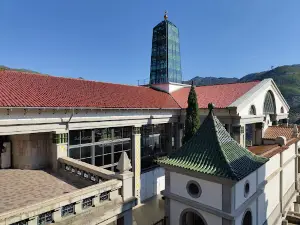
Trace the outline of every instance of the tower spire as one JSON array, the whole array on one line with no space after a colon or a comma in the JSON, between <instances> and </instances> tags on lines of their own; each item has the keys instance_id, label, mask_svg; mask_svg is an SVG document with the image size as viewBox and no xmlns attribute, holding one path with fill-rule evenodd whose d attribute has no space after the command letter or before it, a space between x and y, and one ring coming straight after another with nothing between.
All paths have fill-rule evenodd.
<instances>
[{"instance_id":1,"label":"tower spire","mask_svg":"<svg viewBox=\"0 0 300 225\"><path fill-rule=\"evenodd\" d=\"M167 10L165 10L164 17L165 20L169 19L168 18L168 14Z\"/></svg>"}]
</instances>

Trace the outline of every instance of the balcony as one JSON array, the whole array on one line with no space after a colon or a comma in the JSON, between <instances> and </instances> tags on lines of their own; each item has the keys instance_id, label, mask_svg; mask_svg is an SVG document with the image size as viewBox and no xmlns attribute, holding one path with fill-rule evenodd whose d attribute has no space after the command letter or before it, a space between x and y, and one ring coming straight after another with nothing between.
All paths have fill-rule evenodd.
<instances>
[{"instance_id":1,"label":"balcony","mask_svg":"<svg viewBox=\"0 0 300 225\"><path fill-rule=\"evenodd\" d=\"M0 182L3 189L0 193L0 225L43 224L53 223L62 225L65 224L84 224L88 216L89 224L97 224L103 221L115 221L121 213L134 207L136 203L133 193L133 188L132 183L133 173L123 169L121 174L110 171L66 157L58 158L58 168L56 172L44 170L18 170L14 169L0 170Z\"/></svg>"}]
</instances>

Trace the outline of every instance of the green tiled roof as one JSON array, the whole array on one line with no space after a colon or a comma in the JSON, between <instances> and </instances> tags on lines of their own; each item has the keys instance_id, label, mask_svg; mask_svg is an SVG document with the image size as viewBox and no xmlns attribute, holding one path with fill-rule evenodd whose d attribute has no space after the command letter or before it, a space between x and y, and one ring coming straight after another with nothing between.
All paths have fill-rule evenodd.
<instances>
[{"instance_id":1,"label":"green tiled roof","mask_svg":"<svg viewBox=\"0 0 300 225\"><path fill-rule=\"evenodd\" d=\"M269 160L266 158L255 155L239 144L232 138L218 119L213 113L213 105L209 103L210 112L195 135L184 145L178 150L165 157L160 158L156 161L161 165L169 165L211 175L225 178L238 181L242 179L257 169Z\"/></svg>"}]
</instances>

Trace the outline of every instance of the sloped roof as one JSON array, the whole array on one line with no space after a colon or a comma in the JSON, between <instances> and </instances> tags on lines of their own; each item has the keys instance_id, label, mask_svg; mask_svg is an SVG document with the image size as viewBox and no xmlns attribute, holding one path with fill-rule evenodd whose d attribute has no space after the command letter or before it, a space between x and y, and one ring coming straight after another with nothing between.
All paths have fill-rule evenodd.
<instances>
[{"instance_id":1,"label":"sloped roof","mask_svg":"<svg viewBox=\"0 0 300 225\"><path fill-rule=\"evenodd\" d=\"M179 106L173 98L169 94L151 89L151 88L139 86L133 86L90 81L79 79L57 77L16 71L2 70L0 73L0 107L65 107L110 108L179 108Z\"/></svg>"},{"instance_id":2,"label":"sloped roof","mask_svg":"<svg viewBox=\"0 0 300 225\"><path fill-rule=\"evenodd\" d=\"M267 128L264 134L263 138L266 139L272 140L278 138L276 137L282 136L286 137L287 140L291 139L293 134L293 128L291 127L272 126L271 126Z\"/></svg>"},{"instance_id":3,"label":"sloped roof","mask_svg":"<svg viewBox=\"0 0 300 225\"><path fill-rule=\"evenodd\" d=\"M161 165L170 165L176 167L180 167L189 170L238 181L242 179L257 169L269 160L268 159L255 155L237 143L226 130L218 119L213 113L213 107L209 107L210 111L197 132L191 139L178 150L165 157L160 158L156 161Z\"/></svg>"},{"instance_id":4,"label":"sloped roof","mask_svg":"<svg viewBox=\"0 0 300 225\"><path fill-rule=\"evenodd\" d=\"M204 86L194 87L197 94L199 108L207 108L207 106L210 102L214 102L216 108L225 108L242 96L259 83L261 81L255 81L251 82L243 83L223 84L219 85ZM191 88L187 87L174 92L171 94L180 106L182 108L187 108L187 101L190 89Z\"/></svg>"}]
</instances>

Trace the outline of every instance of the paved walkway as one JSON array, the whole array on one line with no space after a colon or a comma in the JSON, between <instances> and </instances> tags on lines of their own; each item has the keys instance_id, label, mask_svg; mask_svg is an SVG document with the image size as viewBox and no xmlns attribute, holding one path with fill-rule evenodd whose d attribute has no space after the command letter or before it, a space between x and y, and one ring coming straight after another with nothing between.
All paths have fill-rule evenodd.
<instances>
[{"instance_id":1,"label":"paved walkway","mask_svg":"<svg viewBox=\"0 0 300 225\"><path fill-rule=\"evenodd\" d=\"M161 199L162 195L158 195L154 197L153 197L145 202L143 203L139 206L133 209L133 225L152 225L157 222L163 218L164 218L164 200ZM116 221L109 224L110 225L117 225Z\"/></svg>"},{"instance_id":2,"label":"paved walkway","mask_svg":"<svg viewBox=\"0 0 300 225\"><path fill-rule=\"evenodd\" d=\"M165 213L164 206L164 200L162 200L162 196L161 195L157 195L148 200L133 210L133 225L152 225L156 222L164 218Z\"/></svg>"},{"instance_id":3,"label":"paved walkway","mask_svg":"<svg viewBox=\"0 0 300 225\"><path fill-rule=\"evenodd\" d=\"M0 213L17 208L22 207L59 196L64 194L79 189L72 185L67 183L60 178L55 175L42 170L30 170L8 169L0 169Z\"/></svg>"}]
</instances>

